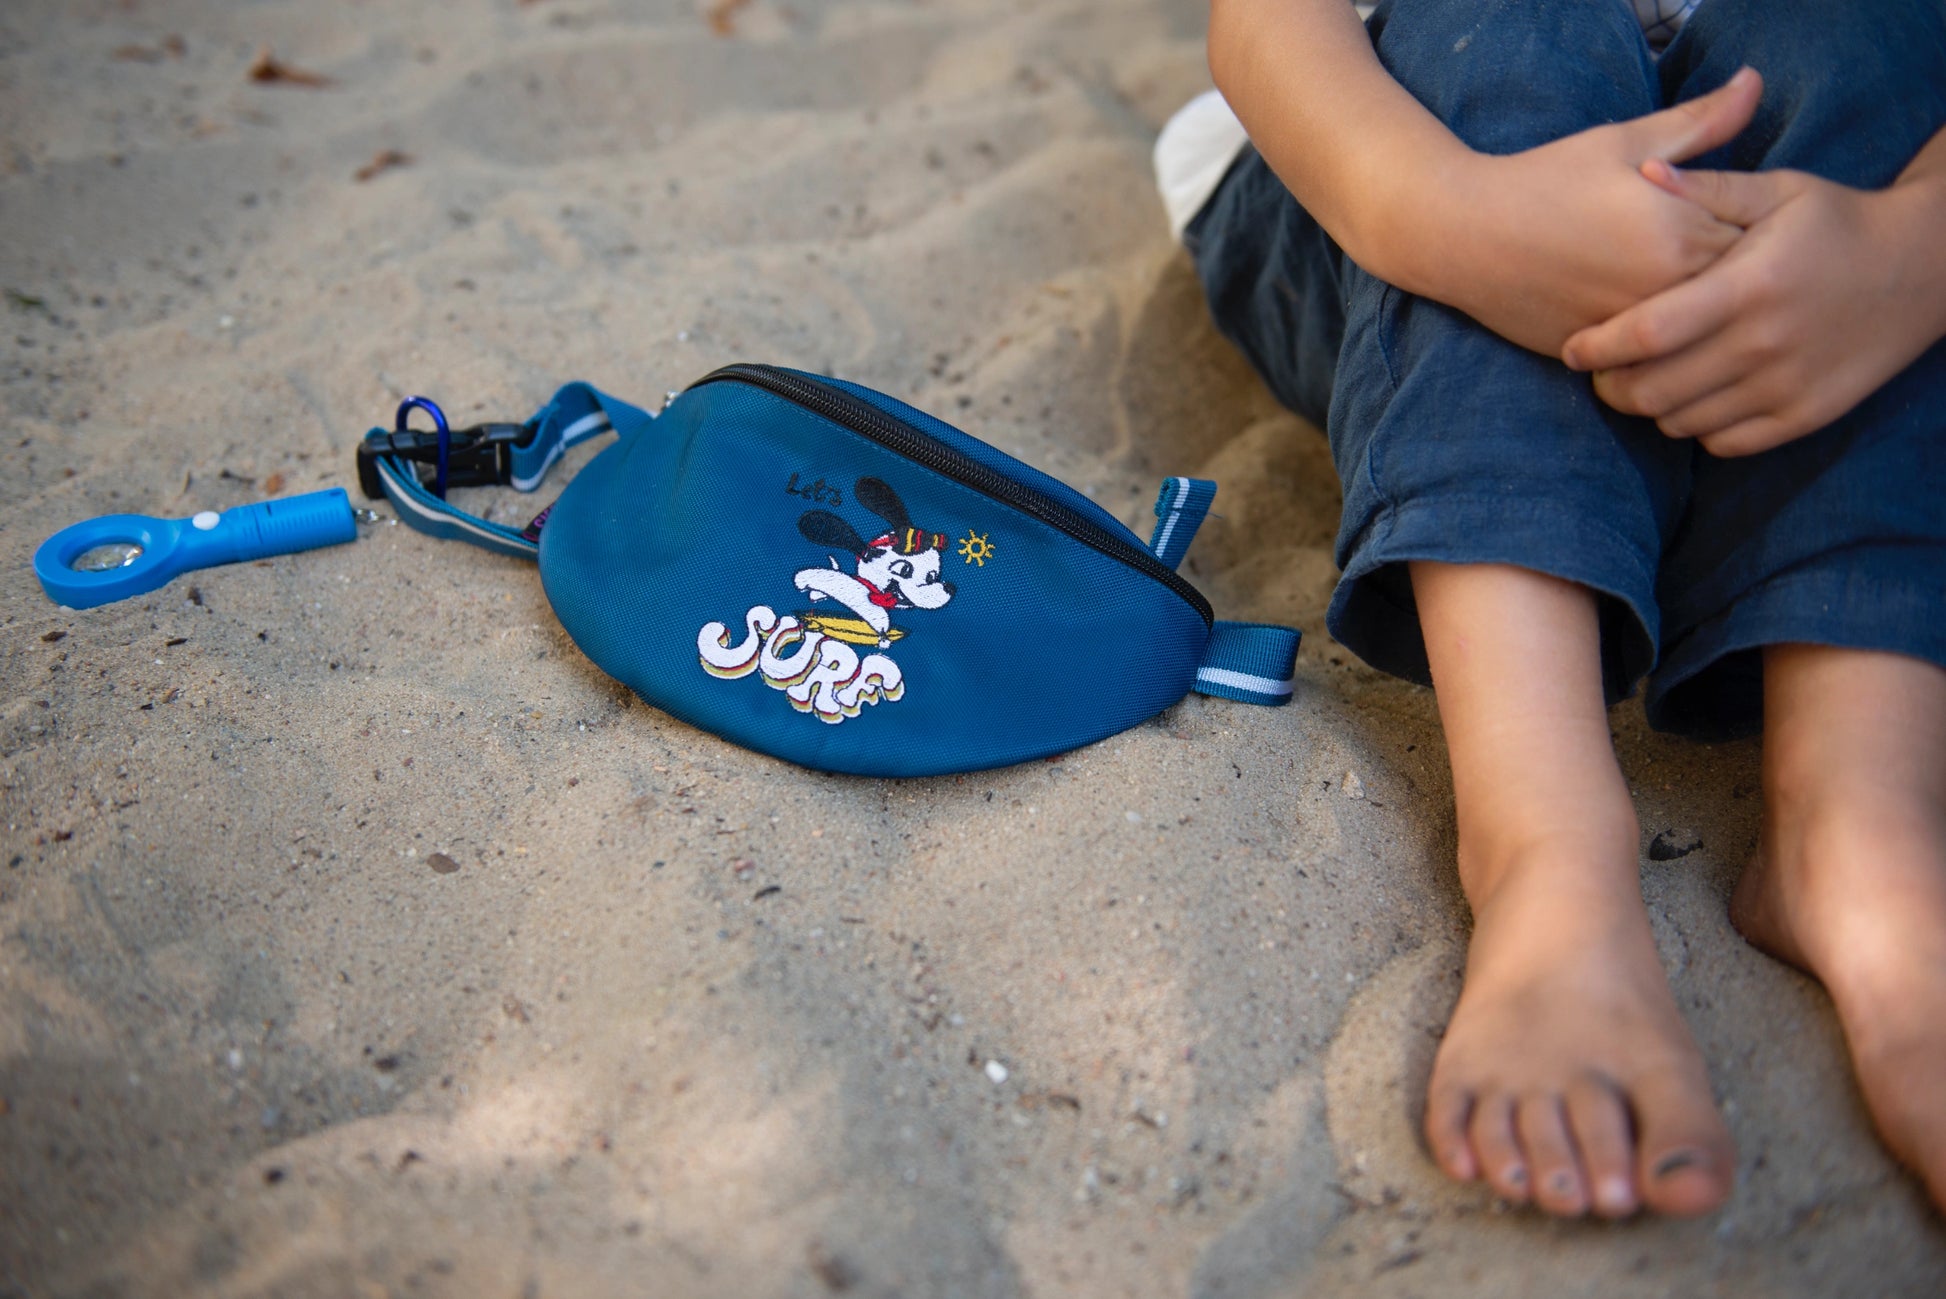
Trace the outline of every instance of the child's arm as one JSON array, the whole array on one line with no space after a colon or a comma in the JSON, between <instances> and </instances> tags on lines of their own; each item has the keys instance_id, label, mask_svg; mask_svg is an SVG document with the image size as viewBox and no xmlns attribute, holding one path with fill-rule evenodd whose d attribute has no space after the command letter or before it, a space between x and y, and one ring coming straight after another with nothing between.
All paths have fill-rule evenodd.
<instances>
[{"instance_id":1,"label":"child's arm","mask_svg":"<svg viewBox=\"0 0 1946 1299\"><path fill-rule=\"evenodd\" d=\"M1727 249L1740 233L1703 209L1646 183L1636 169L1647 159L1681 160L1730 139L1747 123L1761 85L1748 72L1711 96L1636 120L1592 129L1517 155L1492 157L1470 150L1387 73L1347 0L1212 0L1209 45L1211 72L1266 160L1302 204L1357 264L1394 285L1459 308L1517 343L1555 355L1570 333L1607 318L1704 268Z\"/></svg>"},{"instance_id":2,"label":"child's arm","mask_svg":"<svg viewBox=\"0 0 1946 1299\"><path fill-rule=\"evenodd\" d=\"M1697 277L1572 337L1562 356L1574 368L1596 370L1596 391L1617 410L1654 417L1666 435L1697 438L1716 455L1752 454L1807 434L1839 418L1946 335L1946 130L1935 135L1888 189L1859 191L1800 172L1680 173L1659 163L1644 166L1645 176L1749 231L1730 253Z\"/></svg>"}]
</instances>

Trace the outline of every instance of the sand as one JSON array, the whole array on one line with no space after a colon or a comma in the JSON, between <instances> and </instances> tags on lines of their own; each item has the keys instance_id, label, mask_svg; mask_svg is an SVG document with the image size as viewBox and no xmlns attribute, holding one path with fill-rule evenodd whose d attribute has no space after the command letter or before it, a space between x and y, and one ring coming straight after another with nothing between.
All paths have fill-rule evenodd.
<instances>
[{"instance_id":1,"label":"sand","mask_svg":"<svg viewBox=\"0 0 1946 1299\"><path fill-rule=\"evenodd\" d=\"M13 0L0 14L0 305L12 341L0 378L0 1294L15 1296L1922 1295L1946 1283L1946 1228L1871 1137L1824 994L1733 935L1723 900L1754 833L1756 750L1654 737L1631 705L1614 715L1644 831L1646 889L1669 974L1704 1048L1741 1155L1735 1200L1701 1223L1554 1224L1438 1178L1414 1137L1420 1088L1456 983L1468 923L1452 869L1452 800L1431 696L1352 661L1324 633L1338 495L1319 434L1277 407L1212 328L1150 192L1146 155L1159 123L1207 80L1192 0L642 1ZM461 418L520 417L575 376L644 401L737 358L832 371L900 394L1085 489L1140 528L1160 474L1188 471L1224 484L1188 570L1227 616L1295 621L1306 630L1294 706L1267 710L1193 697L1148 724L1058 760L951 779L882 782L812 774L729 746L632 701L563 637L531 567L379 522L354 546L195 574L144 597L78 614L45 601L28 568L35 545L62 524L116 509L175 515L354 481L354 444L406 392L427 391ZM536 504L507 492L470 498L518 521ZM265 48L287 80L250 79ZM1647 860L1659 833L1690 853Z\"/></svg>"}]
</instances>

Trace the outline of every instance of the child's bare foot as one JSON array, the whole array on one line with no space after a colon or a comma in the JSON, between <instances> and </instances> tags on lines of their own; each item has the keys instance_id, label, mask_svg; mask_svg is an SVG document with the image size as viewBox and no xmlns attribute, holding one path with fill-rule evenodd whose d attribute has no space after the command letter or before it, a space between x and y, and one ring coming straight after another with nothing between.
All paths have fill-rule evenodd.
<instances>
[{"instance_id":1,"label":"child's bare foot","mask_svg":"<svg viewBox=\"0 0 1946 1299\"><path fill-rule=\"evenodd\" d=\"M1440 1050L1429 1087L1425 1132L1435 1159L1448 1174L1463 1181L1484 1178L1500 1196L1560 1215L1626 1216L1642 1208L1685 1217L1719 1207L1730 1189L1734 1155L1713 1101L1705 1067L1668 988L1634 879L1636 842L1631 835L1616 870L1604 872L1621 885L1601 885L1579 860L1544 853L1504 872L1491 897L1477 904L1465 988Z\"/></svg>"},{"instance_id":2,"label":"child's bare foot","mask_svg":"<svg viewBox=\"0 0 1946 1299\"><path fill-rule=\"evenodd\" d=\"M1459 873L1476 918L1464 989L1433 1069L1425 1129L1434 1158L1454 1178L1484 1178L1501 1196L1557 1214L1623 1216L1644 1208L1677 1215L1706 1214L1727 1198L1734 1173L1731 1143L1713 1102L1705 1068L1666 984L1639 891L1637 822L1609 740L1599 672L1599 640L1594 599L1585 589L1513 567L1419 564L1411 571L1451 759L1460 832Z\"/></svg>"},{"instance_id":3,"label":"child's bare foot","mask_svg":"<svg viewBox=\"0 0 1946 1299\"><path fill-rule=\"evenodd\" d=\"M1864 1096L1886 1145L1924 1180L1935 1204L1946 1210L1946 671L1903 657L1821 647L1784 646L1766 654L1765 822L1762 843L1733 897L1731 916L1739 931L1759 947L1810 972L1828 988L1844 1029Z\"/></svg>"}]
</instances>

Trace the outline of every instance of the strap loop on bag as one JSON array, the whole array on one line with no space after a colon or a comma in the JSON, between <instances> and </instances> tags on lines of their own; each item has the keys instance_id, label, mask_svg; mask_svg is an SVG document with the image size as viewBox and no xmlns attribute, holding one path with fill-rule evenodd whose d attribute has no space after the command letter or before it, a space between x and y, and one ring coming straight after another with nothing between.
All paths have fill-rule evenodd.
<instances>
[{"instance_id":1,"label":"strap loop on bag","mask_svg":"<svg viewBox=\"0 0 1946 1299\"><path fill-rule=\"evenodd\" d=\"M525 493L535 490L567 449L611 429L626 437L653 421L654 416L580 382L563 386L526 426L490 425L449 432L442 412L425 398L413 398L400 409L401 420L414 408L431 412L440 431L436 444L425 448L402 426L392 431L372 429L361 448L361 474L368 491L377 486L407 525L438 538L465 541L499 553L532 560L538 556L538 532L531 523L525 532L491 522L452 506L443 496L448 461L457 454L471 452L480 481L504 482ZM414 465L431 454L437 467L433 491L422 484ZM518 431L519 441L506 441L509 434Z\"/></svg>"},{"instance_id":2,"label":"strap loop on bag","mask_svg":"<svg viewBox=\"0 0 1946 1299\"><path fill-rule=\"evenodd\" d=\"M1218 621L1214 624L1192 689L1198 693L1266 706L1280 706L1290 702L1294 691L1294 663L1301 635L1296 629L1276 625Z\"/></svg>"},{"instance_id":3,"label":"strap loop on bag","mask_svg":"<svg viewBox=\"0 0 1946 1299\"><path fill-rule=\"evenodd\" d=\"M1218 487L1213 481L1170 476L1164 480L1154 509L1158 522L1148 548L1171 569L1179 567L1210 508Z\"/></svg>"},{"instance_id":4,"label":"strap loop on bag","mask_svg":"<svg viewBox=\"0 0 1946 1299\"><path fill-rule=\"evenodd\" d=\"M1294 663L1301 635L1297 629L1267 624L1252 624L1219 620L1213 624L1192 691L1265 707L1289 704L1294 692ZM1213 481L1181 477L1165 478L1154 509L1158 522L1149 547L1161 561L1174 569L1180 565L1213 503L1218 486Z\"/></svg>"}]
</instances>

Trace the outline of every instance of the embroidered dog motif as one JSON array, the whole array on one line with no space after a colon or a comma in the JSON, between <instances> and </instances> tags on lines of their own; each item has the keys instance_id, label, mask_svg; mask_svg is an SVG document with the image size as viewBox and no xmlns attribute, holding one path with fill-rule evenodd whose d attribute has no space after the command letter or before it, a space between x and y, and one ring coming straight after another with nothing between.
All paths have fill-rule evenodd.
<instances>
[{"instance_id":1,"label":"embroidered dog motif","mask_svg":"<svg viewBox=\"0 0 1946 1299\"><path fill-rule=\"evenodd\" d=\"M946 536L914 528L905 507L889 485L875 478L863 478L855 485L855 499L887 522L891 528L868 542L841 517L823 510L809 511L799 519L799 530L809 541L853 555L853 572L844 572L836 555L828 556L829 568L805 568L794 575L793 584L816 602L829 598L849 609L873 634L868 640L858 628L841 626L845 620L825 619L827 634L856 643L876 643L880 649L888 648L893 638L889 615L893 609L939 609L951 600L956 586L940 579Z\"/></svg>"},{"instance_id":2,"label":"embroidered dog motif","mask_svg":"<svg viewBox=\"0 0 1946 1299\"><path fill-rule=\"evenodd\" d=\"M699 631L697 644L701 666L713 675L733 680L758 670L766 684L785 693L794 708L832 724L857 715L868 704L903 697L904 675L886 651L906 633L890 622L894 610L939 610L953 598L956 587L941 576L947 537L914 526L898 494L884 481L867 476L855 484L854 499L886 523L869 541L843 518L826 510L808 510L797 523L804 538L828 549L826 565L805 567L792 576L793 587L809 596L813 609L781 617L768 605L753 606L744 617L745 636L732 647L729 628L722 622L708 622ZM816 607L828 601L849 614L823 612ZM860 653L854 646L870 646L873 652Z\"/></svg>"}]
</instances>

